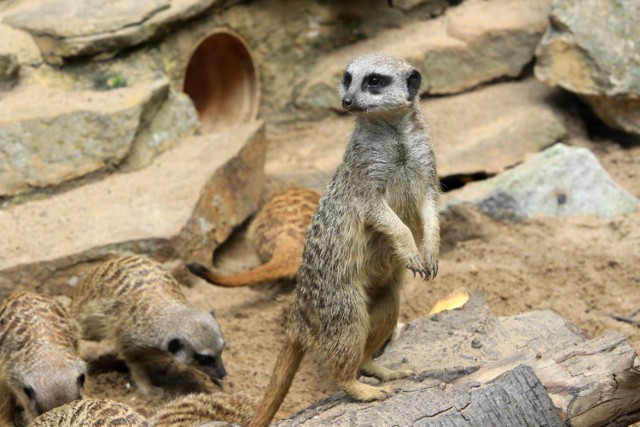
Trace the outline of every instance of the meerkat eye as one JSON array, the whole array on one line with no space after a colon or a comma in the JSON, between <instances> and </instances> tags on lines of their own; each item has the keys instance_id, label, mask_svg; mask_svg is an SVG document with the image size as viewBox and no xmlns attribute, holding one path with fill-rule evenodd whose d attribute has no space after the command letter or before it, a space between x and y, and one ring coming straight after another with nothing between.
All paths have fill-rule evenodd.
<instances>
[{"instance_id":1,"label":"meerkat eye","mask_svg":"<svg viewBox=\"0 0 640 427\"><path fill-rule=\"evenodd\" d=\"M370 74L364 78L362 86L363 86L363 90L367 90L375 92L375 91L384 87L390 84L392 80L391 77L378 74Z\"/></svg>"},{"instance_id":2,"label":"meerkat eye","mask_svg":"<svg viewBox=\"0 0 640 427\"><path fill-rule=\"evenodd\" d=\"M194 358L198 364L203 365L212 365L215 363L215 359L213 356L209 355L205 355L196 353L194 356Z\"/></svg>"},{"instance_id":3,"label":"meerkat eye","mask_svg":"<svg viewBox=\"0 0 640 427\"><path fill-rule=\"evenodd\" d=\"M80 374L77 379L77 383L79 387L80 388L84 388L85 380L85 374L83 373L84 374Z\"/></svg>"},{"instance_id":4,"label":"meerkat eye","mask_svg":"<svg viewBox=\"0 0 640 427\"><path fill-rule=\"evenodd\" d=\"M23 390L29 400L34 400L35 398L35 391L32 387L28 386L24 386Z\"/></svg>"},{"instance_id":5,"label":"meerkat eye","mask_svg":"<svg viewBox=\"0 0 640 427\"><path fill-rule=\"evenodd\" d=\"M343 86L347 89L350 85L352 81L352 75L348 72L345 71L343 78Z\"/></svg>"},{"instance_id":6,"label":"meerkat eye","mask_svg":"<svg viewBox=\"0 0 640 427\"><path fill-rule=\"evenodd\" d=\"M180 351L183 347L183 345L179 339L175 338L168 343L168 351L173 354L175 354Z\"/></svg>"}]
</instances>

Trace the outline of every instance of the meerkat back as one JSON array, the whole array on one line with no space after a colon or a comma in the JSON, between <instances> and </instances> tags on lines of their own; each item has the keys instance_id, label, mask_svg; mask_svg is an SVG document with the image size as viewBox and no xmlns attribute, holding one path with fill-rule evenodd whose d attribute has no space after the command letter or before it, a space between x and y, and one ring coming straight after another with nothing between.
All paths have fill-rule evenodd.
<instances>
[{"instance_id":1,"label":"meerkat back","mask_svg":"<svg viewBox=\"0 0 640 427\"><path fill-rule=\"evenodd\" d=\"M132 322L135 318L122 316L124 310L130 310L130 314L143 310L155 302L168 301L184 304L186 300L174 278L155 262L143 256L135 255L108 260L99 266L80 284L74 293L70 307L71 315L81 324L84 338L91 340L98 340L106 338L113 329L115 323L121 320Z\"/></svg>"},{"instance_id":2,"label":"meerkat back","mask_svg":"<svg viewBox=\"0 0 640 427\"><path fill-rule=\"evenodd\" d=\"M104 427L147 427L148 425L144 417L126 405L112 400L88 399L75 401L59 407L38 417L29 424L28 427L77 427L81 426Z\"/></svg>"},{"instance_id":3,"label":"meerkat back","mask_svg":"<svg viewBox=\"0 0 640 427\"><path fill-rule=\"evenodd\" d=\"M225 275L218 274L197 263L193 263L186 265L190 272L202 278L212 284L226 287L247 286L284 279L293 280L298 272L303 249L306 232L320 197L317 192L304 188L292 187L277 192L271 197L250 223L247 233L247 237L257 252L264 264L252 270L235 274Z\"/></svg>"}]
</instances>

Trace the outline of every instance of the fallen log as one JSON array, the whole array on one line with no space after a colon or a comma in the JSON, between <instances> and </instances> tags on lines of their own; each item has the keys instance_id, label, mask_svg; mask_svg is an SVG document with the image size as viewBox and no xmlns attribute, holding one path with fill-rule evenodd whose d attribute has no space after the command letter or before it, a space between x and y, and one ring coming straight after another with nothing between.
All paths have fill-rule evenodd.
<instances>
[{"instance_id":1,"label":"fallen log","mask_svg":"<svg viewBox=\"0 0 640 427\"><path fill-rule=\"evenodd\" d=\"M628 425L640 419L640 363L634 350L621 334L611 333L590 341L575 327L551 311L532 312L517 316L498 318L490 313L481 295L474 294L463 309L445 312L411 322L378 360L386 366L411 366L417 374L411 378L401 381L401 391L384 401L367 403L356 402L342 392L277 423L277 426L493 426L577 426Z\"/></svg>"}]
</instances>

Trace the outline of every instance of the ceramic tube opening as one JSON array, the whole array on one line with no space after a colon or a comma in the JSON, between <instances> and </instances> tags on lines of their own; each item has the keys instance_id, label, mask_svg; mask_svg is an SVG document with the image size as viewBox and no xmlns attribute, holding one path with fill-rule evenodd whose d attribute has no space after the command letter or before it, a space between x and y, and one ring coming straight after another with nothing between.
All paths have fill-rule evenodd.
<instances>
[{"instance_id":1,"label":"ceramic tube opening","mask_svg":"<svg viewBox=\"0 0 640 427\"><path fill-rule=\"evenodd\" d=\"M198 112L203 131L208 132L225 132L238 125L255 119L258 111L260 93L258 73L249 46L236 34L227 30L217 30L200 41L189 59L184 77L183 90L192 100Z\"/></svg>"}]
</instances>

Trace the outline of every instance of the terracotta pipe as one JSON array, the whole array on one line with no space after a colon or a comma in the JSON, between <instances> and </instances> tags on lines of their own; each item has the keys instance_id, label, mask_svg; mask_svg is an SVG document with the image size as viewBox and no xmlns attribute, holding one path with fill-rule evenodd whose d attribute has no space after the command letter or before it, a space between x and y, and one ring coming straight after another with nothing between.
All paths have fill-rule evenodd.
<instances>
[{"instance_id":1,"label":"terracotta pipe","mask_svg":"<svg viewBox=\"0 0 640 427\"><path fill-rule=\"evenodd\" d=\"M183 90L192 100L199 114L203 132L225 132L240 124L256 119L260 100L260 86L258 72L251 50L245 41L237 34L221 27L201 39L190 56L184 76Z\"/></svg>"}]
</instances>

